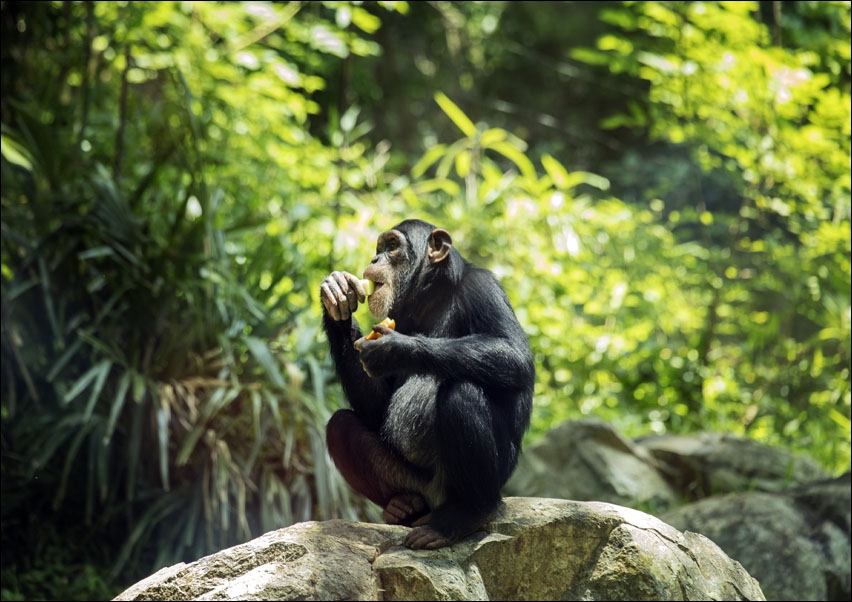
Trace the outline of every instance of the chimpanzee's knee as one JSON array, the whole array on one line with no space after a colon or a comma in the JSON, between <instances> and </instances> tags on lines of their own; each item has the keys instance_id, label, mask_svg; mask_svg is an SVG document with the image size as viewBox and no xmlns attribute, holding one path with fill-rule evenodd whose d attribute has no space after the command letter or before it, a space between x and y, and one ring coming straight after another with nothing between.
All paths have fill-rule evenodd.
<instances>
[{"instance_id":1,"label":"chimpanzee's knee","mask_svg":"<svg viewBox=\"0 0 852 602\"><path fill-rule=\"evenodd\" d=\"M342 409L335 412L327 424L326 431L327 448L332 458L336 460L345 456L348 452L347 440L350 439L353 429L363 428L362 422L352 410Z\"/></svg>"}]
</instances>

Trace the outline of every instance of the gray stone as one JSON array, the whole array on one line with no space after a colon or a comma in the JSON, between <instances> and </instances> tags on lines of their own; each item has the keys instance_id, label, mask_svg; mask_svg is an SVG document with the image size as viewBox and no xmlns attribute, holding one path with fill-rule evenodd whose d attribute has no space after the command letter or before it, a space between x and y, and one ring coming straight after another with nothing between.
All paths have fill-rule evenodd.
<instances>
[{"instance_id":1,"label":"gray stone","mask_svg":"<svg viewBox=\"0 0 852 602\"><path fill-rule=\"evenodd\" d=\"M701 535L680 532L651 515L610 504L535 498L507 498L500 511L484 530L451 547L432 551L412 551L401 545L407 530L403 527L334 521L302 523L266 534L254 540L186 564L165 568L121 593L115 600L573 600L764 600L760 587L739 563L726 556L717 545Z\"/></svg>"},{"instance_id":2,"label":"gray stone","mask_svg":"<svg viewBox=\"0 0 852 602\"><path fill-rule=\"evenodd\" d=\"M850 509L852 502L850 475L846 474L840 478L801 486L784 493L761 492L733 494L705 499L663 514L661 518L679 529L699 532L713 540L730 556L740 561L761 584L768 600L849 600L852 593L850 585L850 565L852 558L850 551Z\"/></svg>"}]
</instances>

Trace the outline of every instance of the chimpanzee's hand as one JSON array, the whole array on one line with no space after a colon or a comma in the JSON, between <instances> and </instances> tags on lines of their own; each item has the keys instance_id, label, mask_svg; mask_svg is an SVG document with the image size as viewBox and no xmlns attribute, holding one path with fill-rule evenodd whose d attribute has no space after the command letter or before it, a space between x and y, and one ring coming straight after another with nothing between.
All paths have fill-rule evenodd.
<instances>
[{"instance_id":1,"label":"chimpanzee's hand","mask_svg":"<svg viewBox=\"0 0 852 602\"><path fill-rule=\"evenodd\" d=\"M382 377L399 370L401 366L401 360L407 356L408 343L411 338L381 324L377 324L372 329L382 335L379 339L369 340L363 337L354 342L354 347L359 353L359 358L363 368L368 375L373 378Z\"/></svg>"},{"instance_id":2,"label":"chimpanzee's hand","mask_svg":"<svg viewBox=\"0 0 852 602\"><path fill-rule=\"evenodd\" d=\"M365 301L366 293L359 279L353 274L342 271L334 271L321 282L321 300L328 315L335 321L347 320L357 308L359 303Z\"/></svg>"}]
</instances>

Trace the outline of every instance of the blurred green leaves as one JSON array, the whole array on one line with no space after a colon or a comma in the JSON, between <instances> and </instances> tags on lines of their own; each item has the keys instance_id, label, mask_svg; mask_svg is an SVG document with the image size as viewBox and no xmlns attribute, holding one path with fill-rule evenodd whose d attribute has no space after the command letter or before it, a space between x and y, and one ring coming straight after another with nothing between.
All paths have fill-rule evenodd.
<instances>
[{"instance_id":1,"label":"blurred green leaves","mask_svg":"<svg viewBox=\"0 0 852 602\"><path fill-rule=\"evenodd\" d=\"M4 599L8 583L33 591L42 556L26 551L72 524L89 534L61 542L80 546L128 580L304 519L377 518L375 510L347 488L324 453L324 423L343 401L326 353L315 286L332 268L360 272L370 259L376 235L406 217L425 217L450 230L463 255L497 273L529 335L538 368L532 439L563 419L594 414L630 435L722 429L807 453L834 471L848 469L850 449L850 218L849 3L799 3L776 31L753 16L757 3L674 2L578 3L569 10L607 24L588 45L564 45L560 64L544 62L523 45L565 39L560 3L361 3L331 2L4 3L2 129L2 377ZM527 112L544 128L553 128L562 105L577 118L555 140L527 139ZM616 159L601 165L583 153L599 133ZM602 105L600 122L575 101ZM7 564L6 549L18 551L19 566ZM571 24L574 37L586 36L581 20ZM631 133L633 150L614 143ZM544 103L518 111L532 96ZM447 53L428 53L436 39ZM503 127L497 117L525 124ZM771 43L780 31L790 43Z\"/></svg>"}]
</instances>

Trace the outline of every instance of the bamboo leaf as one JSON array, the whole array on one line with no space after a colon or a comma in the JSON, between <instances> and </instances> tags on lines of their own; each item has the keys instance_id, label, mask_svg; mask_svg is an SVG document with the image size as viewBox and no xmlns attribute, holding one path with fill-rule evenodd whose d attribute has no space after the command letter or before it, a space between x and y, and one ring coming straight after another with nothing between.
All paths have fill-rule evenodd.
<instances>
[{"instance_id":1,"label":"bamboo leaf","mask_svg":"<svg viewBox=\"0 0 852 602\"><path fill-rule=\"evenodd\" d=\"M79 260L83 261L94 258L114 255L114 251L110 246L101 245L103 246L94 247L85 251L80 252L77 256Z\"/></svg>"},{"instance_id":2,"label":"bamboo leaf","mask_svg":"<svg viewBox=\"0 0 852 602\"><path fill-rule=\"evenodd\" d=\"M9 162L25 169L31 172L33 165L33 161L29 152L25 147L6 135L0 135L0 154Z\"/></svg>"},{"instance_id":3,"label":"bamboo leaf","mask_svg":"<svg viewBox=\"0 0 852 602\"><path fill-rule=\"evenodd\" d=\"M106 428L106 432L103 441L103 445L108 445L115 427L115 425L127 398L127 393L131 383L131 371L125 371L121 376L119 380L116 392L110 411Z\"/></svg>"},{"instance_id":4,"label":"bamboo leaf","mask_svg":"<svg viewBox=\"0 0 852 602\"><path fill-rule=\"evenodd\" d=\"M128 476L125 481L126 487L126 491L125 495L130 502L134 501L136 492L136 486L142 435L142 429L146 418L145 411L146 404L137 403L133 405L133 413L128 441L128 447L126 455L127 463L127 472Z\"/></svg>"},{"instance_id":5,"label":"bamboo leaf","mask_svg":"<svg viewBox=\"0 0 852 602\"><path fill-rule=\"evenodd\" d=\"M536 172L532 163L523 152L507 141L496 142L490 146L491 149L501 154L513 162L519 169L522 175L529 178L536 178Z\"/></svg>"},{"instance_id":6,"label":"bamboo leaf","mask_svg":"<svg viewBox=\"0 0 852 602\"><path fill-rule=\"evenodd\" d=\"M415 183L412 187L416 195L422 195L441 190L448 194L450 196L455 196L459 194L460 190L458 184L450 180L439 178L435 178Z\"/></svg>"},{"instance_id":7,"label":"bamboo leaf","mask_svg":"<svg viewBox=\"0 0 852 602\"><path fill-rule=\"evenodd\" d=\"M158 406L156 415L157 429L157 435L159 454L159 470L162 485L165 491L169 491L170 487L168 460L168 436L171 414L169 405L161 400Z\"/></svg>"},{"instance_id":8,"label":"bamboo leaf","mask_svg":"<svg viewBox=\"0 0 852 602\"><path fill-rule=\"evenodd\" d=\"M81 414L77 413L63 417L55 424L45 436L42 443L38 448L39 452L32 461L31 468L31 474L33 474L45 466L46 466L58 447L62 445L77 429L79 425L83 423Z\"/></svg>"},{"instance_id":9,"label":"bamboo leaf","mask_svg":"<svg viewBox=\"0 0 852 602\"><path fill-rule=\"evenodd\" d=\"M462 132L466 137L473 137L476 133L476 127L472 121L465 115L463 111L444 94L438 91L434 96L436 102L444 112Z\"/></svg>"},{"instance_id":10,"label":"bamboo leaf","mask_svg":"<svg viewBox=\"0 0 852 602\"><path fill-rule=\"evenodd\" d=\"M436 172L436 179L444 179L448 177L457 155L469 146L469 139L460 139L454 143L449 147L438 165Z\"/></svg>"},{"instance_id":11,"label":"bamboo leaf","mask_svg":"<svg viewBox=\"0 0 852 602\"><path fill-rule=\"evenodd\" d=\"M129 559L131 554L137 547L140 541L144 541L146 534L162 523L164 518L170 514L180 514L185 507L185 498L173 495L166 495L158 498L141 517L137 518L133 529L127 538L112 568L112 575L117 576Z\"/></svg>"},{"instance_id":12,"label":"bamboo leaf","mask_svg":"<svg viewBox=\"0 0 852 602\"><path fill-rule=\"evenodd\" d=\"M47 380L52 383L56 377L68 362L79 350L84 340L77 338L68 347L62 354L47 374Z\"/></svg>"},{"instance_id":13,"label":"bamboo leaf","mask_svg":"<svg viewBox=\"0 0 852 602\"><path fill-rule=\"evenodd\" d=\"M419 178L437 161L442 157L447 147L445 144L437 144L429 149L412 168L411 173L414 178Z\"/></svg>"},{"instance_id":14,"label":"bamboo leaf","mask_svg":"<svg viewBox=\"0 0 852 602\"><path fill-rule=\"evenodd\" d=\"M132 383L133 387L132 392L133 399L136 404L143 400L146 390L146 384L143 375L133 370L132 377Z\"/></svg>"},{"instance_id":15,"label":"bamboo leaf","mask_svg":"<svg viewBox=\"0 0 852 602\"><path fill-rule=\"evenodd\" d=\"M610 186L609 180L596 174L588 172L576 171L566 175L564 186L565 189L570 189L582 184L588 185L601 190L608 190Z\"/></svg>"},{"instance_id":16,"label":"bamboo leaf","mask_svg":"<svg viewBox=\"0 0 852 602\"><path fill-rule=\"evenodd\" d=\"M249 350L276 386L283 389L286 385L279 369L276 361L273 357L265 341L255 337L245 336L243 339Z\"/></svg>"},{"instance_id":17,"label":"bamboo leaf","mask_svg":"<svg viewBox=\"0 0 852 602\"><path fill-rule=\"evenodd\" d=\"M262 438L261 422L262 400L260 393L257 389L251 389L249 394L252 404L252 415L255 438L258 440Z\"/></svg>"},{"instance_id":18,"label":"bamboo leaf","mask_svg":"<svg viewBox=\"0 0 852 602\"><path fill-rule=\"evenodd\" d=\"M94 368L97 370L96 379L90 393L90 396L84 412L84 420L88 421L91 417L96 403L104 386L107 377L112 366L112 362L108 360L103 360Z\"/></svg>"},{"instance_id":19,"label":"bamboo leaf","mask_svg":"<svg viewBox=\"0 0 852 602\"><path fill-rule=\"evenodd\" d=\"M82 375L62 397L61 404L66 405L72 400L82 393L97 376L98 376L101 364L98 364L90 369Z\"/></svg>"},{"instance_id":20,"label":"bamboo leaf","mask_svg":"<svg viewBox=\"0 0 852 602\"><path fill-rule=\"evenodd\" d=\"M323 514L331 513L332 503L332 497L330 491L330 480L327 462L326 461L326 449L324 437L312 428L308 428L308 434L313 460L314 481L316 486L317 504Z\"/></svg>"},{"instance_id":21,"label":"bamboo leaf","mask_svg":"<svg viewBox=\"0 0 852 602\"><path fill-rule=\"evenodd\" d=\"M275 424L280 435L284 435L287 432L291 432L292 428L285 431L279 407L279 399L270 391L264 388L263 396L266 401L267 405L272 413L274 418Z\"/></svg>"},{"instance_id":22,"label":"bamboo leaf","mask_svg":"<svg viewBox=\"0 0 852 602\"><path fill-rule=\"evenodd\" d=\"M13 281L13 286L11 286L8 292L5 296L6 300L11 301L18 298L18 297L32 288L39 285L39 280L35 278L32 278L16 284Z\"/></svg>"},{"instance_id":23,"label":"bamboo leaf","mask_svg":"<svg viewBox=\"0 0 852 602\"><path fill-rule=\"evenodd\" d=\"M186 464L200 438L206 430L205 424L201 423L197 423L189 433L183 443L176 457L175 461L178 466L182 466Z\"/></svg>"},{"instance_id":24,"label":"bamboo leaf","mask_svg":"<svg viewBox=\"0 0 852 602\"><path fill-rule=\"evenodd\" d=\"M569 176L568 172L561 163L549 154L544 154L541 159L542 165L556 187L560 189L566 189Z\"/></svg>"},{"instance_id":25,"label":"bamboo leaf","mask_svg":"<svg viewBox=\"0 0 852 602\"><path fill-rule=\"evenodd\" d=\"M102 503L107 499L111 483L109 476L109 468L111 455L110 450L100 443L106 439L105 434L105 426L104 421L100 420L93 423L92 429L92 436L90 436L89 455L91 461L95 463L95 468L91 471L95 475L96 483L96 487L91 488L97 490L98 500ZM87 521L91 521L94 504L90 507L87 507Z\"/></svg>"},{"instance_id":26,"label":"bamboo leaf","mask_svg":"<svg viewBox=\"0 0 852 602\"><path fill-rule=\"evenodd\" d=\"M58 338L60 335L60 330L57 323L53 300L50 291L51 291L50 280L47 265L44 257L39 257L37 262L38 266L40 280L47 317L52 330L53 335Z\"/></svg>"},{"instance_id":27,"label":"bamboo leaf","mask_svg":"<svg viewBox=\"0 0 852 602\"><path fill-rule=\"evenodd\" d=\"M456 171L459 176L463 178L467 176L470 172L471 162L471 152L467 150L463 150L456 155L455 164Z\"/></svg>"},{"instance_id":28,"label":"bamboo leaf","mask_svg":"<svg viewBox=\"0 0 852 602\"><path fill-rule=\"evenodd\" d=\"M479 140L480 146L484 149L488 148L495 143L506 140L508 134L505 129L497 128L489 128L482 133Z\"/></svg>"}]
</instances>

